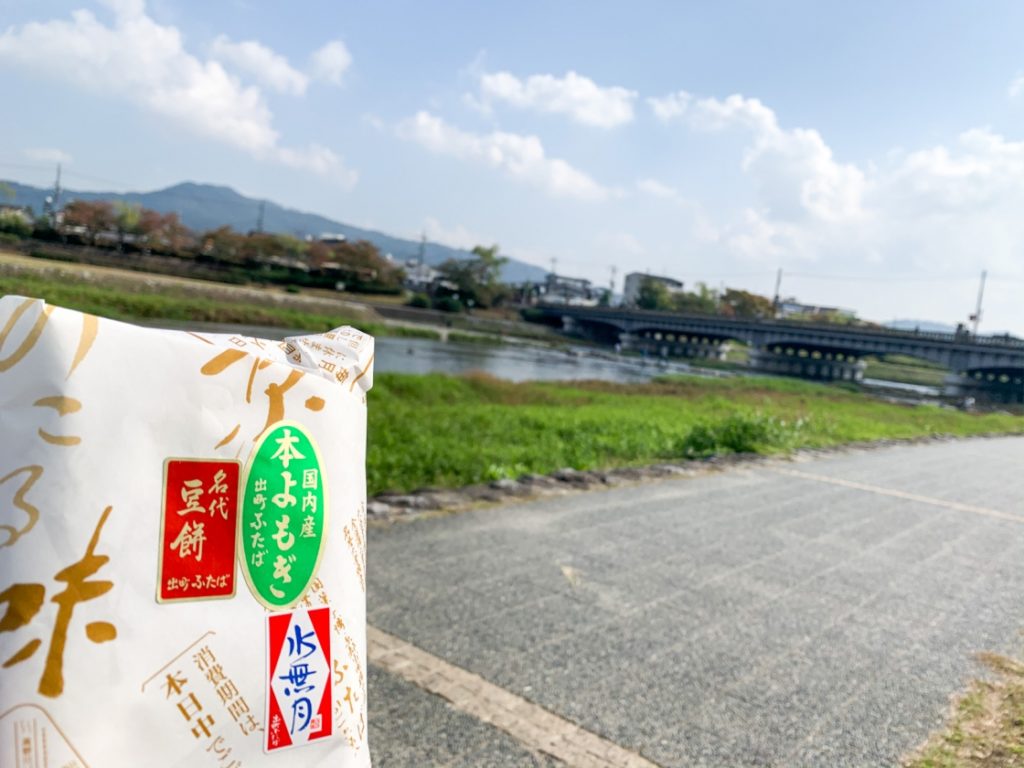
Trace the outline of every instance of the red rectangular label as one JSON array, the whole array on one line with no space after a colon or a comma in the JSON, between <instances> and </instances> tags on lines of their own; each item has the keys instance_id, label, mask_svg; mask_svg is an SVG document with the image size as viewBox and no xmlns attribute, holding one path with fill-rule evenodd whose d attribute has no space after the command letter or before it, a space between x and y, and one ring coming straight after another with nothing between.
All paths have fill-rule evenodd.
<instances>
[{"instance_id":1,"label":"red rectangular label","mask_svg":"<svg viewBox=\"0 0 1024 768\"><path fill-rule=\"evenodd\" d=\"M161 602L229 597L235 593L235 566L240 470L240 462L233 460L167 459L164 469L164 489L158 590L157 599Z\"/></svg>"}]
</instances>

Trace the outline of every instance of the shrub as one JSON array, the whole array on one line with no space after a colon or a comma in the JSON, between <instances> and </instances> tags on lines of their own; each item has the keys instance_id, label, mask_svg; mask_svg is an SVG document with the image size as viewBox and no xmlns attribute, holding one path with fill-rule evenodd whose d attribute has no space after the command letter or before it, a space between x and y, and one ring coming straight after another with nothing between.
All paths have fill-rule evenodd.
<instances>
[{"instance_id":1,"label":"shrub","mask_svg":"<svg viewBox=\"0 0 1024 768\"><path fill-rule=\"evenodd\" d=\"M408 301L408 305L415 308L428 309L430 308L430 299L425 293L414 293Z\"/></svg>"},{"instance_id":2,"label":"shrub","mask_svg":"<svg viewBox=\"0 0 1024 768\"><path fill-rule=\"evenodd\" d=\"M747 414L741 413L733 414L717 422L698 424L680 441L679 452L688 458L703 457L723 453L755 453L773 449L786 449L796 444L805 425L803 418L793 422L756 412Z\"/></svg>"}]
</instances>

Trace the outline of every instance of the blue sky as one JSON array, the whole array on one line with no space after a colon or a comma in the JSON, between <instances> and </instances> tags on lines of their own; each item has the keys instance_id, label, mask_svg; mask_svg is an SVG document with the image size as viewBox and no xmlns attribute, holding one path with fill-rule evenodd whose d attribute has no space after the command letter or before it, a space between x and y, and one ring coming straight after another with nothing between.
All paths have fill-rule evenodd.
<instances>
[{"instance_id":1,"label":"blue sky","mask_svg":"<svg viewBox=\"0 0 1024 768\"><path fill-rule=\"evenodd\" d=\"M982 329L1024 332L1024 107L1024 6L1019 3L917 2L885 3L757 2L685 3L255 2L0 0L0 61L8 118L0 122L0 176L37 184L51 181L55 159L64 159L69 187L147 190L188 180L230 185L242 192L399 235L418 235L459 246L497 242L508 255L607 284L611 271L644 270L771 294L776 267L784 269L783 292L809 302L852 307L867 319L924 318L957 323L973 310L979 271L990 270Z\"/></svg>"}]
</instances>

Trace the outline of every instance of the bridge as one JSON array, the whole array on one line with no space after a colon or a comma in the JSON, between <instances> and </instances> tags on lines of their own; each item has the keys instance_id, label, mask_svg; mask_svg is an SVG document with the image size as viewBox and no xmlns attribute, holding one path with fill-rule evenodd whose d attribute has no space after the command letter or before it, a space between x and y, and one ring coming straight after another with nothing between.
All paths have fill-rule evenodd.
<instances>
[{"instance_id":1,"label":"bridge","mask_svg":"<svg viewBox=\"0 0 1024 768\"><path fill-rule=\"evenodd\" d=\"M1006 402L1024 402L1024 341L1008 337L981 337L966 333L948 334L768 319L745 319L706 315L679 314L632 309L547 305L539 307L549 323L560 323L565 333L663 358L678 357L723 358L727 342L740 341L751 347L750 366L765 372L816 379L862 381L866 356L904 355L932 362L949 370L944 391L952 395L979 395Z\"/></svg>"}]
</instances>

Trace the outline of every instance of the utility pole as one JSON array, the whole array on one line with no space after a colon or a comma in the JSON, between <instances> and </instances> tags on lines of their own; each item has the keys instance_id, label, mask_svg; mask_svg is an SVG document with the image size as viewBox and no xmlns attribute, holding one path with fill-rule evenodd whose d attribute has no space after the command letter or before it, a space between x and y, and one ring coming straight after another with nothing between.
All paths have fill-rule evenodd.
<instances>
[{"instance_id":1,"label":"utility pole","mask_svg":"<svg viewBox=\"0 0 1024 768\"><path fill-rule=\"evenodd\" d=\"M61 185L61 164L57 163L57 168L53 194L47 197L44 202L44 214L49 216L52 225L56 227L58 223L57 216L60 207Z\"/></svg>"},{"instance_id":2,"label":"utility pole","mask_svg":"<svg viewBox=\"0 0 1024 768\"><path fill-rule=\"evenodd\" d=\"M263 233L264 221L265 205L265 201L260 201L257 221L256 226L256 233Z\"/></svg>"},{"instance_id":3,"label":"utility pole","mask_svg":"<svg viewBox=\"0 0 1024 768\"><path fill-rule=\"evenodd\" d=\"M978 329L982 313L982 303L987 273L984 269L981 273L980 282L975 313L970 318L973 323L973 334L976 338L978 334Z\"/></svg>"},{"instance_id":4,"label":"utility pole","mask_svg":"<svg viewBox=\"0 0 1024 768\"><path fill-rule=\"evenodd\" d=\"M551 271L552 275L557 275L557 257L551 257Z\"/></svg>"},{"instance_id":5,"label":"utility pole","mask_svg":"<svg viewBox=\"0 0 1024 768\"><path fill-rule=\"evenodd\" d=\"M58 162L56 176L54 196L54 211L59 210L61 193L62 192L61 183L61 164Z\"/></svg>"},{"instance_id":6,"label":"utility pole","mask_svg":"<svg viewBox=\"0 0 1024 768\"><path fill-rule=\"evenodd\" d=\"M419 266L425 264L425 253L427 241L427 237L425 231L421 234L421 238L418 250L418 255L417 257Z\"/></svg>"},{"instance_id":7,"label":"utility pole","mask_svg":"<svg viewBox=\"0 0 1024 768\"><path fill-rule=\"evenodd\" d=\"M782 277L782 268L780 267L777 271L774 294L773 305L774 315L778 316L780 304L780 293Z\"/></svg>"}]
</instances>

